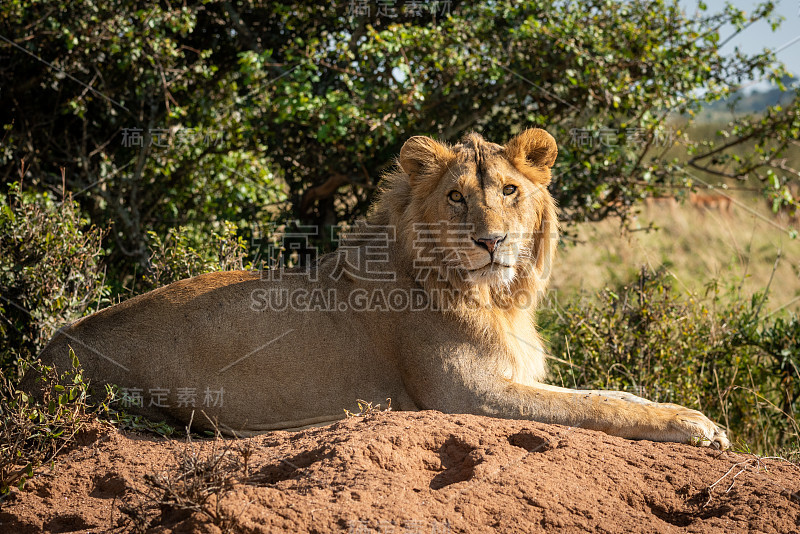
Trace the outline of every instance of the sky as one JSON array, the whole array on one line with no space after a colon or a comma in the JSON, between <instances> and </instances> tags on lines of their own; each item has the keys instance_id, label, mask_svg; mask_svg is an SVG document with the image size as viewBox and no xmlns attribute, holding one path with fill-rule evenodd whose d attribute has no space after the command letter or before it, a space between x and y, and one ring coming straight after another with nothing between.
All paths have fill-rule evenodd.
<instances>
[{"instance_id":1,"label":"sky","mask_svg":"<svg viewBox=\"0 0 800 534\"><path fill-rule=\"evenodd\" d=\"M776 32L772 32L770 26L766 21L762 21L747 28L739 35L728 43L721 49L722 53L731 52L736 47L747 53L757 53L766 48L777 50L777 58L784 63L789 71L796 77L800 76L800 0L778 0L775 12L779 15L783 15L784 20ZM749 14L759 2L752 0L730 0L733 5ZM722 0L704 0L708 8L707 13L714 13L722 11L726 2ZM697 0L681 0L681 4L689 15L696 11ZM732 33L732 28L728 28L721 31L720 36L722 41ZM760 89L764 87L759 84L755 87Z\"/></svg>"}]
</instances>

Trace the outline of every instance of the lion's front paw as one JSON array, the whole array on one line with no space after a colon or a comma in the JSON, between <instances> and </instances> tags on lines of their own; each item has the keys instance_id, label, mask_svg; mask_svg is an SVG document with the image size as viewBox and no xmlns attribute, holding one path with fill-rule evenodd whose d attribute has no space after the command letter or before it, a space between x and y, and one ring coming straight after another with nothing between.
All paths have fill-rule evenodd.
<instances>
[{"instance_id":1,"label":"lion's front paw","mask_svg":"<svg viewBox=\"0 0 800 534\"><path fill-rule=\"evenodd\" d=\"M677 441L707 447L712 447L723 450L728 449L730 444L725 431L699 411L672 404L661 405L671 412L669 423L670 433L676 433Z\"/></svg>"}]
</instances>

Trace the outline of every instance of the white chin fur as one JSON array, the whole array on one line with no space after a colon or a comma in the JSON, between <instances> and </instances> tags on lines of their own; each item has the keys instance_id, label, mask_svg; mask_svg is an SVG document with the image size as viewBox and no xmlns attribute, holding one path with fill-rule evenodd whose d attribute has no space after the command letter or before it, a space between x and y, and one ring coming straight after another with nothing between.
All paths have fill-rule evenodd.
<instances>
[{"instance_id":1,"label":"white chin fur","mask_svg":"<svg viewBox=\"0 0 800 534\"><path fill-rule=\"evenodd\" d=\"M515 271L514 267L509 267L496 264L487 264L485 267L471 271L467 271L467 281L475 285L506 286L510 284L514 277Z\"/></svg>"}]
</instances>

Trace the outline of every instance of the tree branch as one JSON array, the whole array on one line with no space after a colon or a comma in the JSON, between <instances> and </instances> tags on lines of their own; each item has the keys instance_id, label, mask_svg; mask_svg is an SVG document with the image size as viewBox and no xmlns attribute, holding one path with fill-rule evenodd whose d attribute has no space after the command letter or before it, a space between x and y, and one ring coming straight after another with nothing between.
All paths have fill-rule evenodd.
<instances>
[{"instance_id":1,"label":"tree branch","mask_svg":"<svg viewBox=\"0 0 800 534\"><path fill-rule=\"evenodd\" d=\"M339 187L353 182L348 176L335 171L326 181L319 185L306 190L302 197L300 204L300 214L307 215L310 211L313 204L319 200L327 198L333 195Z\"/></svg>"}]
</instances>

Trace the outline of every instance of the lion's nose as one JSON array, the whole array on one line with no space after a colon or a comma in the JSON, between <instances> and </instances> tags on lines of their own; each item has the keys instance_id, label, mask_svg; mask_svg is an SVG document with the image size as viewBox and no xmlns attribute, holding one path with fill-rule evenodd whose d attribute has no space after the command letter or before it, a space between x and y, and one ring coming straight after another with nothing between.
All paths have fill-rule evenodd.
<instances>
[{"instance_id":1,"label":"lion's nose","mask_svg":"<svg viewBox=\"0 0 800 534\"><path fill-rule=\"evenodd\" d=\"M491 255L500 243L505 240L506 236L490 236L487 238L474 239L475 243L479 246L486 249Z\"/></svg>"}]
</instances>

